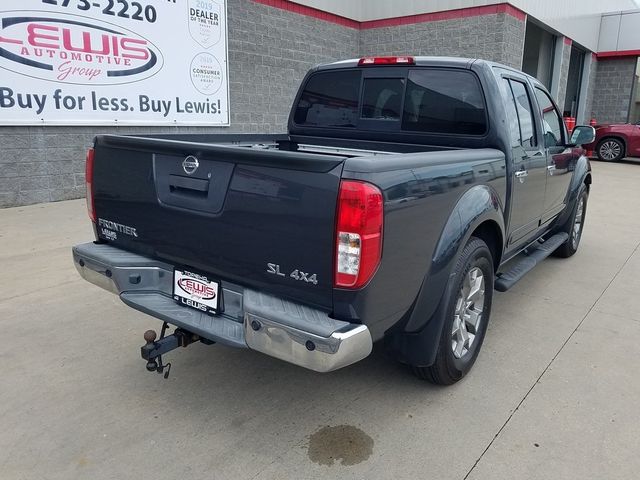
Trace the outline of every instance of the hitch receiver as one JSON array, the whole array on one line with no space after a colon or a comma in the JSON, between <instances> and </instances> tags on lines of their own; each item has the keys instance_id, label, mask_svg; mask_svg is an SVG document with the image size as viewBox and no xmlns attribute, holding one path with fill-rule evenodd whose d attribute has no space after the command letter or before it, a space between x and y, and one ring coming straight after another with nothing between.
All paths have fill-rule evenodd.
<instances>
[{"instance_id":1,"label":"hitch receiver","mask_svg":"<svg viewBox=\"0 0 640 480\"><path fill-rule=\"evenodd\" d=\"M200 336L178 328L170 336L165 336L166 331L169 326L165 321L161 331L160 338L156 341L157 335L155 331L151 330L146 331L144 335L145 345L141 347L141 355L143 359L147 361L146 368L149 372L156 372L160 374L164 373L164 378L167 379L169 375L171 367L171 363L163 364L162 355L180 347L186 347L191 344L202 340Z\"/></svg>"}]
</instances>

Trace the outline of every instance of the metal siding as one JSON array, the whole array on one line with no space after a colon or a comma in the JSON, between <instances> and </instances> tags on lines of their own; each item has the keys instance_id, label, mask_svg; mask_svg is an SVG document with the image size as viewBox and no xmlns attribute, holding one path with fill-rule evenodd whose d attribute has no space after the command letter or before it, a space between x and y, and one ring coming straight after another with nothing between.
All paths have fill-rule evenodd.
<instances>
[{"instance_id":1,"label":"metal siding","mask_svg":"<svg viewBox=\"0 0 640 480\"><path fill-rule=\"evenodd\" d=\"M617 12L636 9L638 5L632 0L566 0L559 2L555 0L510 0L510 4L535 18L552 29L593 51L598 51L598 39L601 14L611 12ZM407 0L399 2L390 2L386 0L296 0L296 3L312 7L361 22L423 14L490 5L502 2L493 0ZM637 33L631 27L629 35Z\"/></svg>"},{"instance_id":2,"label":"metal siding","mask_svg":"<svg viewBox=\"0 0 640 480\"><path fill-rule=\"evenodd\" d=\"M620 17L620 33L617 48L617 50L636 50L640 49L640 24L640 12L632 12L634 13L622 14Z\"/></svg>"},{"instance_id":3,"label":"metal siding","mask_svg":"<svg viewBox=\"0 0 640 480\"><path fill-rule=\"evenodd\" d=\"M608 0L604 2L600 0L564 0L560 2L553 0L512 0L508 2L503 2L492 0L405 0L398 2L390 2L386 0L297 0L293 2L347 17L359 21L365 21L426 13L436 12L502 3L508 3L540 19L548 18L553 19L572 18L597 14L637 9L638 5L632 0Z\"/></svg>"},{"instance_id":4,"label":"metal siding","mask_svg":"<svg viewBox=\"0 0 640 480\"><path fill-rule=\"evenodd\" d=\"M600 51L613 51L617 49L617 44L618 34L620 27L620 15L607 15L602 17L600 28L600 37L597 50Z\"/></svg>"},{"instance_id":5,"label":"metal siding","mask_svg":"<svg viewBox=\"0 0 640 480\"><path fill-rule=\"evenodd\" d=\"M638 27L640 24L640 10L625 12L619 12L602 16L600 30L600 37L597 51L605 54L602 56L614 56L616 52L628 52L636 55L640 48L640 31Z\"/></svg>"},{"instance_id":6,"label":"metal siding","mask_svg":"<svg viewBox=\"0 0 640 480\"><path fill-rule=\"evenodd\" d=\"M297 0L293 3L296 3L349 18L355 20L360 21L360 14L363 6L359 0L350 0L346 1L342 0Z\"/></svg>"}]
</instances>

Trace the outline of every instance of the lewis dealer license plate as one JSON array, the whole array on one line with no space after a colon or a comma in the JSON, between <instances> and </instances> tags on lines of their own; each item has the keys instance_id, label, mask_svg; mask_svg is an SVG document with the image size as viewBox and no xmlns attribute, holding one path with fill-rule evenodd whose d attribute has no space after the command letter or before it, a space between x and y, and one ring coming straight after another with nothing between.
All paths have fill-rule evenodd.
<instances>
[{"instance_id":1,"label":"lewis dealer license plate","mask_svg":"<svg viewBox=\"0 0 640 480\"><path fill-rule=\"evenodd\" d=\"M174 269L173 293L173 297L179 304L197 309L210 314L218 313L220 302L219 296L220 286L219 282L211 280L206 276L185 270Z\"/></svg>"}]
</instances>

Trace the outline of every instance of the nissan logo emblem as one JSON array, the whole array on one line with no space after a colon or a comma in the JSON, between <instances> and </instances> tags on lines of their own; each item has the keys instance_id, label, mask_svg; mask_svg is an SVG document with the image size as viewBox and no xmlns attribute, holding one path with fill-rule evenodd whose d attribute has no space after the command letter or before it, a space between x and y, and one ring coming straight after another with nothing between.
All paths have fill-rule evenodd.
<instances>
[{"instance_id":1,"label":"nissan logo emblem","mask_svg":"<svg viewBox=\"0 0 640 480\"><path fill-rule=\"evenodd\" d=\"M184 171L187 175L191 175L196 172L200 165L198 160L196 157L192 156L187 156L182 163L182 167Z\"/></svg>"}]
</instances>

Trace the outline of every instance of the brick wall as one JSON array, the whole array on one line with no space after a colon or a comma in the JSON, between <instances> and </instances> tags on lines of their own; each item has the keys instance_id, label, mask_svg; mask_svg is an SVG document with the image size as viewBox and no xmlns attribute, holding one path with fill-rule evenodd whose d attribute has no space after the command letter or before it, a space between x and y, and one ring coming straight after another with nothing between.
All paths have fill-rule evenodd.
<instances>
[{"instance_id":1,"label":"brick wall","mask_svg":"<svg viewBox=\"0 0 640 480\"><path fill-rule=\"evenodd\" d=\"M5 207L84 197L84 157L95 133L136 134L151 133L284 132L292 99L305 72L315 64L358 56L358 30L318 19L267 6L248 0L228 0L231 128L190 127L0 127L0 207Z\"/></svg>"},{"instance_id":2,"label":"brick wall","mask_svg":"<svg viewBox=\"0 0 640 480\"><path fill-rule=\"evenodd\" d=\"M304 15L250 0L228 0L231 128L194 127L0 127L0 207L4 207L78 198L84 196L84 155L96 133L131 134L159 133L284 132L291 102L303 76L309 68L315 64L370 54L391 54L446 55L484 58L520 68L524 43L525 15L504 13L504 9L496 9L495 13L433 21L404 25L357 28L357 23L340 18L335 22Z\"/></svg>"},{"instance_id":3,"label":"brick wall","mask_svg":"<svg viewBox=\"0 0 640 480\"><path fill-rule=\"evenodd\" d=\"M499 62L517 68L521 67L524 44L525 21L504 13L470 17L369 29L362 29L360 36L360 54L365 55L389 55L400 54L456 56L485 59Z\"/></svg>"},{"instance_id":4,"label":"brick wall","mask_svg":"<svg viewBox=\"0 0 640 480\"><path fill-rule=\"evenodd\" d=\"M593 99L592 113L599 123L627 123L635 78L637 57L623 57L621 58L601 58L597 63L596 78Z\"/></svg>"},{"instance_id":5,"label":"brick wall","mask_svg":"<svg viewBox=\"0 0 640 480\"><path fill-rule=\"evenodd\" d=\"M566 90L568 81L568 77L571 55L572 43L567 41L563 38L561 38L557 41L561 41L562 46L559 65L559 70L558 85L556 97L556 101L561 111L563 110L566 97Z\"/></svg>"},{"instance_id":6,"label":"brick wall","mask_svg":"<svg viewBox=\"0 0 640 480\"><path fill-rule=\"evenodd\" d=\"M585 119L580 119L582 124L588 124L592 118L596 118L593 109L595 94L596 80L598 64L598 61L595 55L593 55L589 71L583 74L589 76L588 80L588 84L585 98L586 103L584 113L585 111Z\"/></svg>"}]
</instances>

